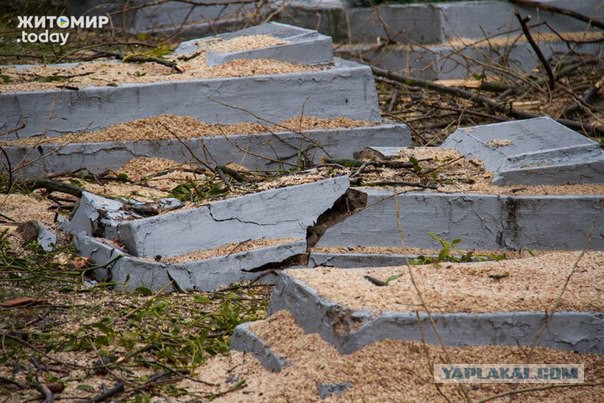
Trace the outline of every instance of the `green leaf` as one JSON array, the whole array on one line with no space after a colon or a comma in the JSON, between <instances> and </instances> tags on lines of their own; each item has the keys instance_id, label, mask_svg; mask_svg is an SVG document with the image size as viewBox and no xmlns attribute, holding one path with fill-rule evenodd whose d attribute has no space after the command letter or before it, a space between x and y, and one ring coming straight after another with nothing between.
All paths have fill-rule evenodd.
<instances>
[{"instance_id":1,"label":"green leaf","mask_svg":"<svg viewBox=\"0 0 604 403\"><path fill-rule=\"evenodd\" d=\"M76 386L76 389L89 392L94 392L95 390L96 389L92 386L88 384L80 384Z\"/></svg>"},{"instance_id":2,"label":"green leaf","mask_svg":"<svg viewBox=\"0 0 604 403\"><path fill-rule=\"evenodd\" d=\"M153 293L149 288L143 287L139 287L135 289L135 292L143 296L149 296L153 295Z\"/></svg>"},{"instance_id":3,"label":"green leaf","mask_svg":"<svg viewBox=\"0 0 604 403\"><path fill-rule=\"evenodd\" d=\"M397 275L393 275L384 280L385 283L388 284L392 281L397 279L401 277L403 275L401 274L395 274Z\"/></svg>"},{"instance_id":4,"label":"green leaf","mask_svg":"<svg viewBox=\"0 0 604 403\"><path fill-rule=\"evenodd\" d=\"M204 295L197 295L194 297L194 301L197 303L204 304L210 303L211 301L211 300L208 296Z\"/></svg>"}]
</instances>

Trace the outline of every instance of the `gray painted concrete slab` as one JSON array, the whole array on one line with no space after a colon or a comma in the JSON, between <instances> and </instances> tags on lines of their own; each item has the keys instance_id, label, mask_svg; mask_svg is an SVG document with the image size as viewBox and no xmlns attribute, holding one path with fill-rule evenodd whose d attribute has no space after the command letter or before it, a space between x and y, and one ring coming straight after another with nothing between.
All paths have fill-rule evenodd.
<instances>
[{"instance_id":1,"label":"gray painted concrete slab","mask_svg":"<svg viewBox=\"0 0 604 403\"><path fill-rule=\"evenodd\" d=\"M452 47L444 44L420 46L392 45L377 47L373 44L343 45L335 49L336 56L363 61L391 71L412 75L416 77L430 80L445 79L460 79L469 77L475 74L481 74L489 68L484 66L504 62L507 67L517 71L528 71L540 67L540 63L528 43L524 42L516 43L511 49L494 45L490 46L485 42L477 46L467 46L459 45ZM555 59L561 55L574 52L599 56L604 50L602 43L580 43L572 44L570 50L565 42L559 41L547 42L540 42L539 46L547 59ZM505 53L505 60L501 55Z\"/></svg>"},{"instance_id":2,"label":"gray painted concrete slab","mask_svg":"<svg viewBox=\"0 0 604 403\"><path fill-rule=\"evenodd\" d=\"M132 159L139 157L159 157L181 162L195 163L198 159L213 165L222 165L234 162L253 170L286 169L297 163L299 149L304 151L309 159L317 164L322 156L348 158L352 158L355 151L362 149L368 144L387 146L410 146L412 141L408 127L403 124L385 124L371 127L311 130L300 133L282 132L220 136L210 136L193 139L125 142L121 141L98 143L72 143L61 146L49 144L32 147L4 146L14 169L14 176L20 178L42 177L50 173L69 172L84 168L93 173L101 173L108 169L116 170ZM283 161L283 164L275 163L270 161ZM195 154L195 159L191 154L191 149Z\"/></svg>"},{"instance_id":3,"label":"gray painted concrete slab","mask_svg":"<svg viewBox=\"0 0 604 403\"><path fill-rule=\"evenodd\" d=\"M474 1L428 4L382 4L376 7L349 7L342 2L338 5L331 3L325 4L321 2L307 3L294 1L283 9L279 15L281 21L312 28L318 27L319 31L332 36L337 42L360 43L375 43L379 40L391 40L405 44L428 44L443 43L456 38L482 39L496 37L517 36L521 33L519 24L514 15L515 5L504 1ZM546 20L556 32L582 32L588 29L588 24L564 15L520 7L521 15L532 15L531 32L552 32L549 28L541 23ZM543 0L544 3L561 7L600 19L604 18L604 11L599 0Z\"/></svg>"},{"instance_id":4,"label":"gray painted concrete slab","mask_svg":"<svg viewBox=\"0 0 604 403\"><path fill-rule=\"evenodd\" d=\"M289 365L289 363L286 358L280 356L276 353L260 338L248 328L255 322L249 322L238 325L235 329L232 336L230 345L233 350L252 353L266 369L275 372L279 372Z\"/></svg>"},{"instance_id":5,"label":"gray painted concrete slab","mask_svg":"<svg viewBox=\"0 0 604 403\"><path fill-rule=\"evenodd\" d=\"M25 122L26 126L5 139L21 138L42 134L53 136L65 133L96 130L121 122L162 114L188 115L210 123L228 124L256 120L253 114L270 122L279 122L301 114L327 118L346 117L377 122L381 120L374 80L369 67L335 58L335 67L319 71L234 78L221 78L206 80L188 80L139 84L124 84L117 87L87 87L77 91L61 89L44 91L0 93L0 131L10 131Z\"/></svg>"},{"instance_id":6,"label":"gray painted concrete slab","mask_svg":"<svg viewBox=\"0 0 604 403\"><path fill-rule=\"evenodd\" d=\"M214 202L198 208L183 210L137 220L123 221L119 222L117 232L119 239L133 256L174 256L198 250L218 247L225 243L240 242L251 239L296 237L306 239L307 228L315 223L320 215L331 207L345 193L349 186L348 177L343 176L307 184L281 188Z\"/></svg>"},{"instance_id":7,"label":"gray painted concrete slab","mask_svg":"<svg viewBox=\"0 0 604 403\"><path fill-rule=\"evenodd\" d=\"M133 291L140 287L146 287L153 291L191 290L202 291L213 291L222 287L238 282L257 279L261 274L252 271L268 264L279 263L291 257L305 253L306 249L306 241L302 240L213 258L183 263L164 263L140 259L129 255L124 251L108 245L99 240L80 233L74 237L74 243L81 255L91 257L97 266L108 265L95 271L95 275L99 281L113 281L120 290ZM119 259L113 260L121 255Z\"/></svg>"},{"instance_id":8,"label":"gray painted concrete slab","mask_svg":"<svg viewBox=\"0 0 604 403\"><path fill-rule=\"evenodd\" d=\"M409 340L422 340L422 330L426 343L439 344L438 340L426 313L420 313L419 322L415 312L385 312L375 318L369 311L354 311L319 296L316 291L301 281L290 276L285 272L280 272L275 289L272 294L269 309L270 314L286 308L304 330L310 333L319 333L324 340L332 344L342 353L351 353L375 341L386 339ZM460 346L483 345L533 345L535 335L540 329L547 314L542 312L497 312L493 313L435 313L431 315L434 320L445 345ZM604 354L604 314L593 312L556 312L551 318L537 342L537 346L588 353Z\"/></svg>"},{"instance_id":9,"label":"gray painted concrete slab","mask_svg":"<svg viewBox=\"0 0 604 403\"><path fill-rule=\"evenodd\" d=\"M440 247L429 235L429 231L446 240L461 239L460 248L491 250L505 249L568 250L580 250L584 248L594 223L593 239L587 247L593 250L604 250L604 238L595 235L604 232L604 195L522 196L504 196L481 194L449 194L429 192L411 192L398 195L402 227L407 247L430 248ZM367 208L352 215L328 229L317 244L316 247L343 246L402 246L396 222L397 215L393 190L372 188L362 190L367 196Z\"/></svg>"},{"instance_id":10,"label":"gray painted concrete slab","mask_svg":"<svg viewBox=\"0 0 604 403\"><path fill-rule=\"evenodd\" d=\"M175 32L186 36L194 32L198 35L211 33L215 34L226 29L235 29L265 18L266 14L269 10L268 6L258 7L260 3L234 4L218 5L216 0L195 0L195 4L177 1L156 2L145 0L70 0L67 5L71 15L110 15L113 21L113 25L118 29L125 25L127 31L133 33L151 32L156 34ZM149 6L141 7L145 2Z\"/></svg>"},{"instance_id":11,"label":"gray painted concrete slab","mask_svg":"<svg viewBox=\"0 0 604 403\"><path fill-rule=\"evenodd\" d=\"M441 147L455 149L465 156L482 160L486 169L495 172L493 183L500 185L522 184L535 185L557 185L581 183L604 183L604 152L600 148L599 144L547 117L508 122L459 129L447 138ZM499 141L508 143L495 144Z\"/></svg>"},{"instance_id":12,"label":"gray painted concrete slab","mask_svg":"<svg viewBox=\"0 0 604 403\"><path fill-rule=\"evenodd\" d=\"M210 50L205 52L206 62L209 66L219 65L237 59L250 59L267 58L305 65L328 64L333 63L333 53L331 37L320 34L316 31L278 23L272 22L234 32L218 35L213 37L196 39L181 43L173 54L194 53L198 48L197 43L206 40L215 40L219 38L226 41L238 37L256 35L268 35L289 42L285 44L250 50L221 53Z\"/></svg>"}]
</instances>

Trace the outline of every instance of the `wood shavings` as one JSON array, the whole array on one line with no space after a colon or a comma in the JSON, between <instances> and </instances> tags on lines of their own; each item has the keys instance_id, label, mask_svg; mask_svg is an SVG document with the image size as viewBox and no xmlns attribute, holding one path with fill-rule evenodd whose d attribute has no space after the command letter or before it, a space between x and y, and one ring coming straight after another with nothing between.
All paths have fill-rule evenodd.
<instances>
[{"instance_id":1,"label":"wood shavings","mask_svg":"<svg viewBox=\"0 0 604 403\"><path fill-rule=\"evenodd\" d=\"M98 131L82 133L72 133L56 137L33 137L3 142L8 145L19 145L60 144L94 142L174 140L175 136L170 131L176 133L179 139L185 139L198 137L240 134L250 134L268 132L280 132L289 130L295 132L316 129L324 129L347 128L373 126L377 123L360 120L355 120L342 117L331 119L308 116L302 117L294 117L276 124L247 122L228 125L209 124L188 116L166 115L155 116L117 124Z\"/></svg>"},{"instance_id":2,"label":"wood shavings","mask_svg":"<svg viewBox=\"0 0 604 403\"><path fill-rule=\"evenodd\" d=\"M286 44L290 43L289 41L281 39L268 35L245 35L226 40L216 42L207 49L217 53L226 53L264 48Z\"/></svg>"},{"instance_id":3,"label":"wood shavings","mask_svg":"<svg viewBox=\"0 0 604 403\"><path fill-rule=\"evenodd\" d=\"M447 363L440 347L414 342L387 340L373 343L349 355L341 355L316 333L306 334L296 323L292 316L286 311L279 311L266 320L252 324L251 329L279 355L291 364L279 373L270 372L262 368L253 355L232 351L226 356L215 357L197 371L195 378L218 385L208 386L193 380L183 380L178 386L193 392L209 394L227 390L238 380L245 380L246 387L219 397L217 401L247 401L264 402L287 401L316 401L320 400L317 383L341 384L350 382L351 388L340 396L330 396L326 401L358 402L366 401L415 402L425 401L436 402L446 401L435 386L431 372L434 363ZM477 364L500 363L521 364L526 363L526 350L518 347L487 346L483 347L446 347L453 363L472 363ZM535 348L530 363L584 363L588 382L604 382L604 357L596 354L584 354L541 348ZM553 389L521 395L523 399L535 401L597 401L604 392L604 386L596 387ZM476 401L491 395L515 389L519 385L493 384L477 384L469 388L470 397ZM454 385L441 385L440 389L452 401L459 401L459 395Z\"/></svg>"},{"instance_id":4,"label":"wood shavings","mask_svg":"<svg viewBox=\"0 0 604 403\"><path fill-rule=\"evenodd\" d=\"M222 256L227 256L232 254L244 252L289 243L301 240L298 238L285 238L269 239L264 238L240 242L230 243L224 245L216 248L201 250L182 255L162 259L161 261L167 263L182 263L207 259Z\"/></svg>"},{"instance_id":5,"label":"wood shavings","mask_svg":"<svg viewBox=\"0 0 604 403\"><path fill-rule=\"evenodd\" d=\"M579 252L554 252L531 258L505 260L497 262L463 263L442 263L433 265L411 266L416 281L427 303L434 312L548 311L552 306L573 265L579 256ZM378 314L383 311L413 311L418 309L420 302L409 278L408 268L404 266L378 269L348 270L325 268L306 270L287 270L288 274L303 281L318 292L321 296L349 307L354 310L365 309ZM586 252L570 282L558 310L604 312L604 301L601 290L595 285L604 284L604 252ZM363 278L368 275L382 280L396 274L401 274L400 278L375 293L375 287ZM506 273L510 275L496 282L489 275Z\"/></svg>"},{"instance_id":6,"label":"wood shavings","mask_svg":"<svg viewBox=\"0 0 604 403\"><path fill-rule=\"evenodd\" d=\"M128 83L148 83L168 81L193 80L264 75L273 75L297 72L318 71L330 67L324 66L308 66L282 61L267 59L241 59L233 60L217 66L210 67L205 64L205 52L190 60L177 63L185 72L180 72L156 63L129 63L100 61L81 63L74 66L40 65L25 69L17 69L13 67L2 68L2 75L8 77L8 84L0 84L0 93L56 89L66 85L79 89L96 86L117 86Z\"/></svg>"},{"instance_id":7,"label":"wood shavings","mask_svg":"<svg viewBox=\"0 0 604 403\"><path fill-rule=\"evenodd\" d=\"M508 146L513 144L514 143L510 140L506 139L496 139L488 142L487 144L489 147L496 148Z\"/></svg>"}]
</instances>

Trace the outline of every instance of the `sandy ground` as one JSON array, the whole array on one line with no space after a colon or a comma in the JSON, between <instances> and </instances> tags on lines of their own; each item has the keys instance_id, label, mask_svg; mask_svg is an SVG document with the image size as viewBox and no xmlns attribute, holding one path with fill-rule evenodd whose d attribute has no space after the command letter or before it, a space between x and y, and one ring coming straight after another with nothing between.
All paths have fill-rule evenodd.
<instances>
[{"instance_id":1,"label":"sandy ground","mask_svg":"<svg viewBox=\"0 0 604 403\"><path fill-rule=\"evenodd\" d=\"M462 401L455 386L440 384L440 392L434 384L431 369L434 363L581 363L585 364L586 382L595 383L604 381L604 356L581 354L537 348L527 357L528 348L508 347L446 347L450 362L439 347L424 345L420 342L382 341L371 344L349 355L340 354L316 334L305 334L288 312L282 311L265 320L252 325L252 329L278 354L287 359L291 364L280 373L267 372L252 355L233 351L228 356L214 358L196 372L195 381L185 380L178 385L193 391L225 393L217 400L228 402L294 402L319 400L318 384L336 384L351 383L351 388L339 397L333 396L324 401L391 402L447 401L443 395L452 401ZM604 392L604 386L594 387L578 387L546 390L522 395L518 401L541 401L564 402L570 401L595 402ZM474 400L513 389L544 385L477 385L466 385L467 394ZM245 386L229 392L238 382L245 381ZM213 383L215 386L204 385L198 381Z\"/></svg>"},{"instance_id":2,"label":"sandy ground","mask_svg":"<svg viewBox=\"0 0 604 403\"><path fill-rule=\"evenodd\" d=\"M327 299L344 305L354 310L365 309L373 312L377 315L385 311L415 311L421 304L410 278L410 270L429 307L435 312L551 311L572 268L580 260L560 302L559 310L604 312L604 252L586 252L582 257L580 252L554 252L531 258L505 260L497 262L463 263L443 263L425 266L397 267L373 269L354 269L320 268L309 270L286 270L289 275L303 281ZM377 287L364 277L369 276L383 281L394 275L401 275L384 287Z\"/></svg>"}]
</instances>

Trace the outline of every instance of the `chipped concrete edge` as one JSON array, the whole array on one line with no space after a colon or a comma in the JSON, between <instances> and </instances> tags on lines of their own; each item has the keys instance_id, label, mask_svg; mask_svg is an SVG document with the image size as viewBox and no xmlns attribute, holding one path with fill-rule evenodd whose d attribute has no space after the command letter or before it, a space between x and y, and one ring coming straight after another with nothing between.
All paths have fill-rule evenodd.
<instances>
[{"instance_id":1,"label":"chipped concrete edge","mask_svg":"<svg viewBox=\"0 0 604 403\"><path fill-rule=\"evenodd\" d=\"M380 267L399 266L408 264L410 260L418 258L420 255L406 254L389 254L367 253L334 253L310 252L308 266L312 268L321 266L325 267L348 268L356 268L369 267L376 268Z\"/></svg>"},{"instance_id":2,"label":"chipped concrete edge","mask_svg":"<svg viewBox=\"0 0 604 403\"><path fill-rule=\"evenodd\" d=\"M535 340L535 335L539 332L547 317L546 312L521 312L463 313L434 313L432 316L445 345L455 346L516 345L530 345L588 353L604 354L604 313L594 312L557 312L551 316L539 338ZM399 312L384 312L378 317L374 317L367 311L354 311L319 296L316 291L301 281L292 277L286 272L281 272L271 298L269 312L273 313L282 309L287 309L306 332L317 332L325 340L333 345L342 353L351 353L373 342L386 339L425 341L431 344L438 344L437 334L431 326L427 313Z\"/></svg>"},{"instance_id":3,"label":"chipped concrete edge","mask_svg":"<svg viewBox=\"0 0 604 403\"><path fill-rule=\"evenodd\" d=\"M153 291L193 290L204 291L212 291L239 281L255 280L261 277L270 284L272 278L265 276L263 272L254 272L253 270L268 264L279 263L291 257L305 253L306 249L306 241L302 240L197 261L182 263L169 264L136 258L117 248L107 245L100 240L81 233L74 236L74 243L81 255L92 258L96 266L94 273L97 280L105 282L110 281L115 283L117 288L127 291L133 291L140 287L146 287Z\"/></svg>"},{"instance_id":4,"label":"chipped concrete edge","mask_svg":"<svg viewBox=\"0 0 604 403\"><path fill-rule=\"evenodd\" d=\"M250 329L250 325L258 322L248 322L239 325L236 327L232 336L230 345L233 350L252 353L266 369L276 373L281 371L290 364L286 358L282 357L272 350L270 346Z\"/></svg>"},{"instance_id":5,"label":"chipped concrete edge","mask_svg":"<svg viewBox=\"0 0 604 403\"><path fill-rule=\"evenodd\" d=\"M349 187L349 177L339 176L310 183L268 190L232 198L216 201L200 207L129 221L123 221L118 224L117 233L129 252L136 256L152 256L159 254L166 256L179 255L203 248L214 248L223 244L219 241L221 234L228 234L230 242L239 242L251 239L267 238L272 239L288 237L306 238L308 227L315 224L319 216L332 207L337 200L345 194ZM213 233L195 231L196 228L211 228ZM191 230L188 237L184 240L180 233Z\"/></svg>"}]
</instances>

